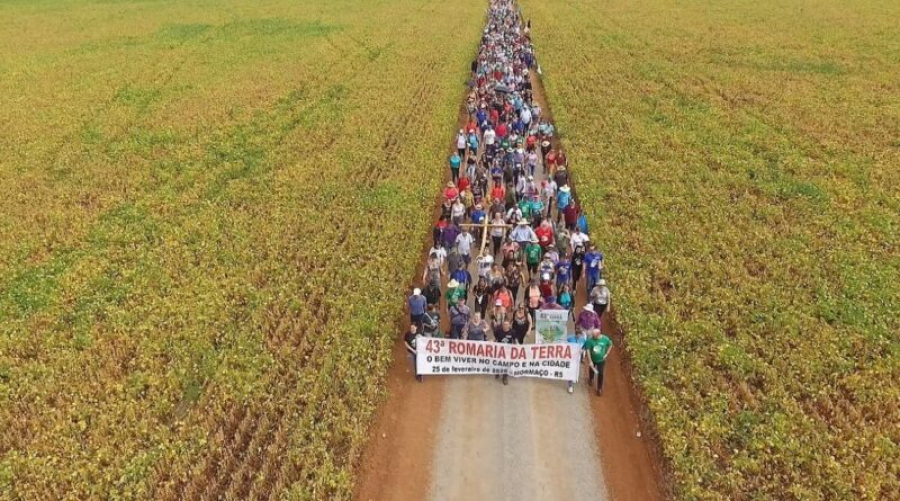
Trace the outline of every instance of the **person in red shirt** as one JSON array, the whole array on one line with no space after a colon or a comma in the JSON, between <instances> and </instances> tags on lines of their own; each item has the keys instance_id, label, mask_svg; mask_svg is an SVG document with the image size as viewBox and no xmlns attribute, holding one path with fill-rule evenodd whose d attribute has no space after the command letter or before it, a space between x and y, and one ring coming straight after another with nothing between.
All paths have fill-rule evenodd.
<instances>
[{"instance_id":1,"label":"person in red shirt","mask_svg":"<svg viewBox=\"0 0 900 501\"><path fill-rule=\"evenodd\" d=\"M580 206L576 202L572 201L566 207L563 211L564 220L566 229L573 230L576 226L578 217L580 213Z\"/></svg>"},{"instance_id":2,"label":"person in red shirt","mask_svg":"<svg viewBox=\"0 0 900 501\"><path fill-rule=\"evenodd\" d=\"M534 150L536 146L536 136L532 135L529 135L526 141L526 148L528 152L534 151Z\"/></svg>"},{"instance_id":3,"label":"person in red shirt","mask_svg":"<svg viewBox=\"0 0 900 501\"><path fill-rule=\"evenodd\" d=\"M492 187L491 194L491 199L498 200L505 200L506 191L505 187L502 183L500 184L496 184Z\"/></svg>"},{"instance_id":4,"label":"person in red shirt","mask_svg":"<svg viewBox=\"0 0 900 501\"><path fill-rule=\"evenodd\" d=\"M554 244L554 234L552 226L546 219L535 231L539 243L545 252L550 246Z\"/></svg>"},{"instance_id":5,"label":"person in red shirt","mask_svg":"<svg viewBox=\"0 0 900 501\"><path fill-rule=\"evenodd\" d=\"M561 148L559 152L556 156L556 163L559 167L560 166L568 167L567 158L564 151Z\"/></svg>"},{"instance_id":6,"label":"person in red shirt","mask_svg":"<svg viewBox=\"0 0 900 501\"><path fill-rule=\"evenodd\" d=\"M464 191L470 187L470 182L468 178L464 176L458 180L457 185L459 192L463 192Z\"/></svg>"},{"instance_id":7,"label":"person in red shirt","mask_svg":"<svg viewBox=\"0 0 900 501\"><path fill-rule=\"evenodd\" d=\"M498 138L502 140L503 139L507 137L508 133L508 129L505 123L500 123L495 129L496 134Z\"/></svg>"},{"instance_id":8,"label":"person in red shirt","mask_svg":"<svg viewBox=\"0 0 900 501\"><path fill-rule=\"evenodd\" d=\"M444 191L444 195L447 200L454 201L459 195L459 190L452 181L448 182L447 186Z\"/></svg>"},{"instance_id":9,"label":"person in red shirt","mask_svg":"<svg viewBox=\"0 0 900 501\"><path fill-rule=\"evenodd\" d=\"M549 274L546 274L541 277L541 281L539 285L539 289L542 297L546 300L554 295L553 284L551 278Z\"/></svg>"},{"instance_id":10,"label":"person in red shirt","mask_svg":"<svg viewBox=\"0 0 900 501\"><path fill-rule=\"evenodd\" d=\"M490 115L490 119L493 125L497 126L499 121L499 113L497 109L495 108L491 108Z\"/></svg>"},{"instance_id":11,"label":"person in red shirt","mask_svg":"<svg viewBox=\"0 0 900 501\"><path fill-rule=\"evenodd\" d=\"M504 308L508 311L510 311L514 303L514 299L505 284L501 284L498 289L493 296L494 303L500 302Z\"/></svg>"},{"instance_id":12,"label":"person in red shirt","mask_svg":"<svg viewBox=\"0 0 900 501\"><path fill-rule=\"evenodd\" d=\"M546 159L548 168L549 175L552 177L556 170L557 162L558 159L555 150L551 149L547 155Z\"/></svg>"},{"instance_id":13,"label":"person in red shirt","mask_svg":"<svg viewBox=\"0 0 900 501\"><path fill-rule=\"evenodd\" d=\"M466 128L467 133L474 133L478 130L477 125L474 119L470 120Z\"/></svg>"}]
</instances>

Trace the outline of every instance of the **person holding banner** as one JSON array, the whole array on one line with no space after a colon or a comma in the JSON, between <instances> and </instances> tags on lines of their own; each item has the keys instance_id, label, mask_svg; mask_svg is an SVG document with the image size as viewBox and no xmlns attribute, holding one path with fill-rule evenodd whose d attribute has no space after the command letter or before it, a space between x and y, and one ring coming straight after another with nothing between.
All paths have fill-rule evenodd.
<instances>
[{"instance_id":1,"label":"person holding banner","mask_svg":"<svg viewBox=\"0 0 900 501\"><path fill-rule=\"evenodd\" d=\"M494 331L494 335L497 342L511 344L513 343L514 332L510 322L508 320L503 322L500 328ZM503 385L508 385L508 374L502 374L502 381ZM501 377L500 375L495 375L495 380Z\"/></svg>"},{"instance_id":2,"label":"person holding banner","mask_svg":"<svg viewBox=\"0 0 900 501\"><path fill-rule=\"evenodd\" d=\"M605 362L612 348L612 342L609 337L602 334L600 329L597 328L592 331L592 337L584 343L583 348L590 358L589 384L593 385L594 376L597 375L597 386L596 392L598 396L602 395Z\"/></svg>"},{"instance_id":3,"label":"person holding banner","mask_svg":"<svg viewBox=\"0 0 900 501\"><path fill-rule=\"evenodd\" d=\"M585 332L580 329L576 328L576 332L570 332L567 338L567 342L576 345L581 354L582 360L583 363L584 355L584 350L583 352L584 345L587 339ZM575 381L569 381L568 386L568 393L572 394L574 391L574 387Z\"/></svg>"},{"instance_id":4,"label":"person holding banner","mask_svg":"<svg viewBox=\"0 0 900 501\"><path fill-rule=\"evenodd\" d=\"M423 378L422 376L417 374L416 363L416 344L418 336L417 329L418 329L416 324L411 324L408 330L404 336L404 343L409 357L411 361L415 378L418 382L422 382Z\"/></svg>"}]
</instances>

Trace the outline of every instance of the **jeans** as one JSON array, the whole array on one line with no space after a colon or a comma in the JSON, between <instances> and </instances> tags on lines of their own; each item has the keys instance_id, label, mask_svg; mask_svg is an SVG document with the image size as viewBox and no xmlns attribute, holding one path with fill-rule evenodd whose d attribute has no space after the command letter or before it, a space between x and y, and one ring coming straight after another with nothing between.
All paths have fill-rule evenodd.
<instances>
[{"instance_id":1,"label":"jeans","mask_svg":"<svg viewBox=\"0 0 900 501\"><path fill-rule=\"evenodd\" d=\"M462 332L465 326L461 325L451 324L450 337L452 339L462 339Z\"/></svg>"}]
</instances>

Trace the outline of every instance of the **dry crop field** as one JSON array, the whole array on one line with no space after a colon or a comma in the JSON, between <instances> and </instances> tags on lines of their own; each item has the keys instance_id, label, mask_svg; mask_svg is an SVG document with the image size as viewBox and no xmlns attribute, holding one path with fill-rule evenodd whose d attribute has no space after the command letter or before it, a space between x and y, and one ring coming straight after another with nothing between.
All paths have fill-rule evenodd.
<instances>
[{"instance_id":1,"label":"dry crop field","mask_svg":"<svg viewBox=\"0 0 900 501\"><path fill-rule=\"evenodd\" d=\"M900 213L900 49L900 3L893 1L784 0L691 2L668 0L523 0L525 14L534 20L534 37L549 96L574 163L576 180L612 269L618 321L624 329L639 380L659 428L664 454L671 465L677 500L900 500Z\"/></svg>"},{"instance_id":2,"label":"dry crop field","mask_svg":"<svg viewBox=\"0 0 900 501\"><path fill-rule=\"evenodd\" d=\"M351 467L358 459L391 352L404 289L415 268L444 171L442 163L460 105L464 80L482 27L485 4L479 0L449 2L410 0L302 2L283 0L170 1L48 0L0 3L0 305L0 499L270 499L348 499L352 485Z\"/></svg>"}]
</instances>

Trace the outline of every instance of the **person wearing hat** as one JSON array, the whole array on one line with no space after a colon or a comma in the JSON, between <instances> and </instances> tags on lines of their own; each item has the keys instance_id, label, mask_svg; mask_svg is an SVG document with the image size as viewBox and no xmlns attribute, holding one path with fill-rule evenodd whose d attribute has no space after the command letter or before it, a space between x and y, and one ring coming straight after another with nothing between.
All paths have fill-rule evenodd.
<instances>
[{"instance_id":1,"label":"person wearing hat","mask_svg":"<svg viewBox=\"0 0 900 501\"><path fill-rule=\"evenodd\" d=\"M423 324L423 318L426 309L427 301L419 288L414 288L408 299L408 305L411 323L417 326L420 332L422 330Z\"/></svg>"},{"instance_id":2,"label":"person wearing hat","mask_svg":"<svg viewBox=\"0 0 900 501\"><path fill-rule=\"evenodd\" d=\"M450 201L451 205L456 200L459 195L459 189L454 181L447 182L444 192L444 196L447 201Z\"/></svg>"},{"instance_id":3,"label":"person wearing hat","mask_svg":"<svg viewBox=\"0 0 900 501\"><path fill-rule=\"evenodd\" d=\"M472 283L472 279L471 275L467 269L466 264L461 260L451 275L452 279L459 283L459 288L464 291L463 297L467 299L468 290Z\"/></svg>"},{"instance_id":4,"label":"person wearing hat","mask_svg":"<svg viewBox=\"0 0 900 501\"><path fill-rule=\"evenodd\" d=\"M563 217L565 208L570 204L572 200L570 187L567 185L561 185L557 193L557 198L556 202L557 208L557 213L556 222L559 222Z\"/></svg>"},{"instance_id":5,"label":"person wearing hat","mask_svg":"<svg viewBox=\"0 0 900 501\"><path fill-rule=\"evenodd\" d=\"M470 319L470 311L464 299L460 298L449 307L449 312L451 325L450 338L453 339L461 339L464 330Z\"/></svg>"},{"instance_id":6,"label":"person wearing hat","mask_svg":"<svg viewBox=\"0 0 900 501\"><path fill-rule=\"evenodd\" d=\"M605 279L600 279L591 291L590 294L590 300L593 305L594 309L598 315L598 321L602 318L603 314L610 308L611 302L610 292L607 286Z\"/></svg>"},{"instance_id":7,"label":"person wearing hat","mask_svg":"<svg viewBox=\"0 0 900 501\"><path fill-rule=\"evenodd\" d=\"M558 188L569 184L569 175L568 170L565 166L559 165L556 170L552 177Z\"/></svg>"},{"instance_id":8,"label":"person wearing hat","mask_svg":"<svg viewBox=\"0 0 900 501\"><path fill-rule=\"evenodd\" d=\"M526 246L532 240L537 238L537 236L527 220L520 220L512 231L510 237L522 247Z\"/></svg>"},{"instance_id":9,"label":"person wearing hat","mask_svg":"<svg viewBox=\"0 0 900 501\"><path fill-rule=\"evenodd\" d=\"M460 300L465 300L466 296L466 292L458 280L451 278L447 285L447 289L445 293L445 297L449 305L456 304Z\"/></svg>"},{"instance_id":10,"label":"person wearing hat","mask_svg":"<svg viewBox=\"0 0 900 501\"><path fill-rule=\"evenodd\" d=\"M587 353L590 359L589 380L589 384L593 385L594 376L597 375L597 383L596 392L598 396L602 395L602 390L604 374L605 362L612 348L612 341L606 336L602 334L600 328L595 328L592 332L591 337L583 344L583 351Z\"/></svg>"},{"instance_id":11,"label":"person wearing hat","mask_svg":"<svg viewBox=\"0 0 900 501\"><path fill-rule=\"evenodd\" d=\"M417 382L422 382L423 378L422 376L417 374L416 359L416 345L419 337L417 324L411 324L404 336L404 343L409 360L411 361L413 373Z\"/></svg>"},{"instance_id":12,"label":"person wearing hat","mask_svg":"<svg viewBox=\"0 0 900 501\"><path fill-rule=\"evenodd\" d=\"M539 244L539 239L536 237L531 239L525 247L525 263L529 273L530 278L534 277L538 272L538 266L540 262L543 250Z\"/></svg>"},{"instance_id":13,"label":"person wearing hat","mask_svg":"<svg viewBox=\"0 0 900 501\"><path fill-rule=\"evenodd\" d=\"M600 319L591 303L584 306L581 312L580 312L576 321L576 328L580 329L585 332L590 332L596 328L600 328Z\"/></svg>"}]
</instances>

